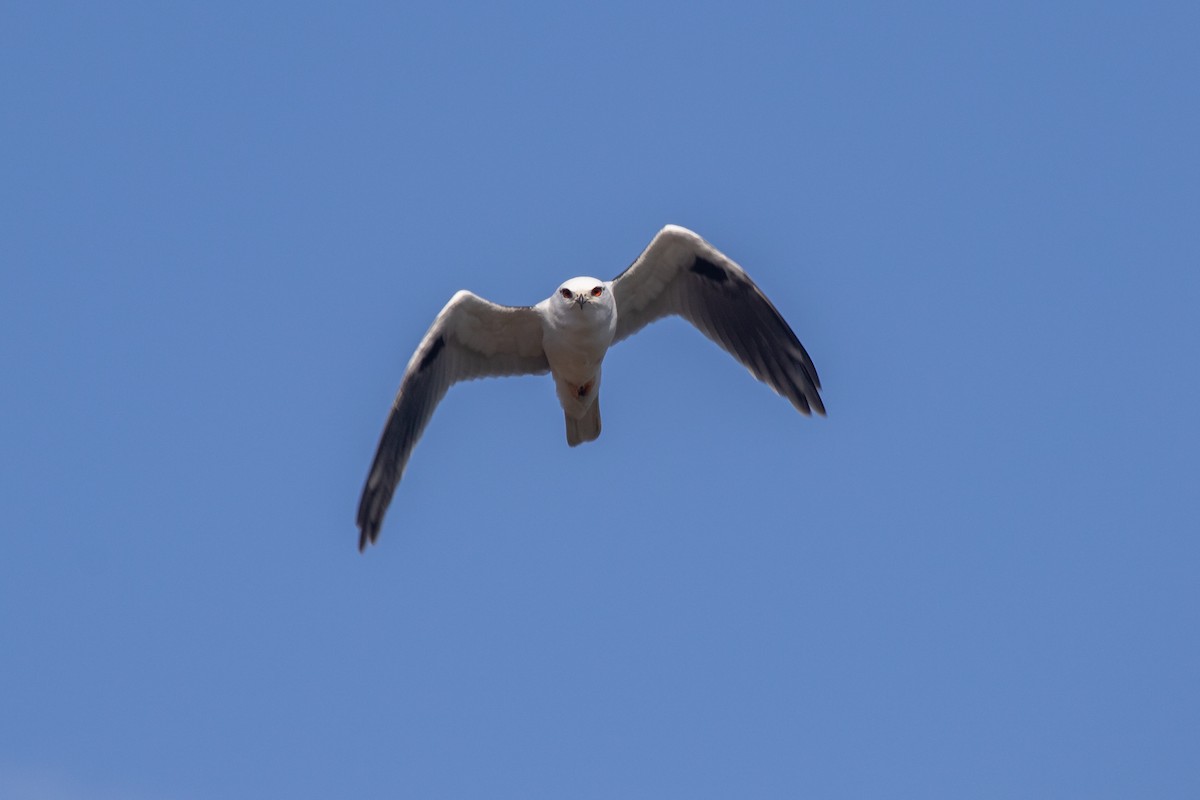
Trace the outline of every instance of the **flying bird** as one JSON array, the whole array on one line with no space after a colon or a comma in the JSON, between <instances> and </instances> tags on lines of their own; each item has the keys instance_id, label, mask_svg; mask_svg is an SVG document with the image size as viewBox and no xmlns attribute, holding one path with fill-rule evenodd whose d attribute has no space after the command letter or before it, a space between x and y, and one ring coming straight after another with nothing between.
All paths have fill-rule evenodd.
<instances>
[{"instance_id":1,"label":"flying bird","mask_svg":"<svg viewBox=\"0 0 1200 800\"><path fill-rule=\"evenodd\" d=\"M566 281L548 298L531 307L512 307L495 304L468 291L458 291L441 311L409 361L381 437L358 507L359 551L378 539L383 518L415 445L449 386L462 381L492 376L552 374L565 421L567 443L572 447L597 439L601 430L599 399L602 363L610 346L669 314L683 317L804 414L825 414L817 372L806 350L773 305L738 265L695 233L681 226L666 225L632 264L612 281L580 276Z\"/></svg>"}]
</instances>

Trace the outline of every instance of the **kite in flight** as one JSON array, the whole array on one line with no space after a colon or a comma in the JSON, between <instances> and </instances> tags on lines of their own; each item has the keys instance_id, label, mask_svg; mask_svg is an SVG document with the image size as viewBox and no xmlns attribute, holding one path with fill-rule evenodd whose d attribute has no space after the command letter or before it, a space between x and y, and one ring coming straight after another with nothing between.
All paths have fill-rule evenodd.
<instances>
[{"instance_id":1,"label":"kite in flight","mask_svg":"<svg viewBox=\"0 0 1200 800\"><path fill-rule=\"evenodd\" d=\"M467 291L458 291L440 312L408 363L380 440L358 507L359 550L377 541L383 518L415 445L449 386L462 381L492 376L552 374L565 418L567 443L572 447L598 438L601 430L599 395L602 362L610 346L633 335L652 322L672 314L683 317L804 414L825 414L817 371L802 344L773 305L739 266L694 232L670 224L662 229L630 267L610 282L581 276L564 282L550 297L529 308L498 305Z\"/></svg>"}]
</instances>

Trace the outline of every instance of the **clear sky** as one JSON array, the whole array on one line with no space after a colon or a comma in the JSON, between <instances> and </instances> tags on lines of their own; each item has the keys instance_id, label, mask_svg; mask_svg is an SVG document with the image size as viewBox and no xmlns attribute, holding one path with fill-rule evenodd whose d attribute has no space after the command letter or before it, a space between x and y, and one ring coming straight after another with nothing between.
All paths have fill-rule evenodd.
<instances>
[{"instance_id":1,"label":"clear sky","mask_svg":"<svg viewBox=\"0 0 1200 800\"><path fill-rule=\"evenodd\" d=\"M0 797L33 800L419 798L1192 798L1200 796L1200 422L1200 156L1200 13L1194 3L288 3L66 3L6 2L0 23ZM354 518L359 492L402 369L439 308L461 287L507 304L536 303L571 275L616 276L666 222L690 226L743 265L793 326L820 369L829 417L805 419L684 322L665 321L613 349L605 366L603 436L570 450L549 378L486 380L453 388L416 449L376 547L359 555Z\"/></svg>"}]
</instances>

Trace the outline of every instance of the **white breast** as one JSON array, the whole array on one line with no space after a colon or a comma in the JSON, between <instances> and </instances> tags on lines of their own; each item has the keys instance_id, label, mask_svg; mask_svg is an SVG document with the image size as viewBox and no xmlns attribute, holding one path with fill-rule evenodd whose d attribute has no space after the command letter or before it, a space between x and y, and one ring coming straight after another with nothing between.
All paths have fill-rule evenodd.
<instances>
[{"instance_id":1,"label":"white breast","mask_svg":"<svg viewBox=\"0 0 1200 800\"><path fill-rule=\"evenodd\" d=\"M556 376L576 384L585 383L594 377L613 339L616 328L616 316L609 304L587 303L581 308L575 305L549 303L543 314L543 346L552 371Z\"/></svg>"}]
</instances>

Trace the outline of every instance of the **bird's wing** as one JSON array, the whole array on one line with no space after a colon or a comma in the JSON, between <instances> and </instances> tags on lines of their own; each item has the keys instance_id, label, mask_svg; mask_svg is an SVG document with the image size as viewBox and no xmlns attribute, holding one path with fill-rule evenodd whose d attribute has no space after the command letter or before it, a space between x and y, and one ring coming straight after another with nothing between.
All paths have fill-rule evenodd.
<instances>
[{"instance_id":1,"label":"bird's wing","mask_svg":"<svg viewBox=\"0 0 1200 800\"><path fill-rule=\"evenodd\" d=\"M692 231L670 224L661 230L634 263L613 281L612 290L617 309L617 327L614 342L625 339L652 322L672 314L682 316L803 413L826 413L819 393L820 383L814 364L793 331L764 294L738 265Z\"/></svg>"},{"instance_id":2,"label":"bird's wing","mask_svg":"<svg viewBox=\"0 0 1200 800\"><path fill-rule=\"evenodd\" d=\"M541 318L533 307L511 307L495 304L466 291L459 291L443 308L409 361L384 429L359 504L357 522L360 529L359 551L377 539L384 515L413 449L439 403L453 383L482 377L547 373L549 366L543 349Z\"/></svg>"}]
</instances>

